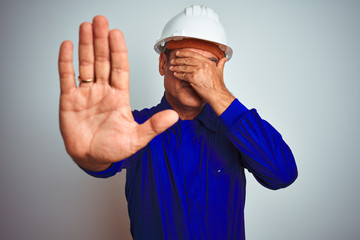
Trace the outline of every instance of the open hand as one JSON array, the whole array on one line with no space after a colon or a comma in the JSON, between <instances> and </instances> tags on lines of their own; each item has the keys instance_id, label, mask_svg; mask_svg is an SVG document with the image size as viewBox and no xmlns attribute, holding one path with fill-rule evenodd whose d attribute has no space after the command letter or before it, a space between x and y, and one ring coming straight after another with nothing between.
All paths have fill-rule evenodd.
<instances>
[{"instance_id":1,"label":"open hand","mask_svg":"<svg viewBox=\"0 0 360 240\"><path fill-rule=\"evenodd\" d=\"M59 56L59 70L61 90L59 114L60 120L60 128L67 151L77 164L86 169L96 171L104 170L113 163L127 158L145 146L151 139L171 126L178 120L178 114L172 110L166 110L155 115L143 124L139 125L134 121L131 111L129 100L129 66L126 46L122 31L115 29L110 32L107 19L102 16L96 16L92 23L86 22L81 24L79 32L79 78L90 82L81 82L77 88L76 83L73 66L73 44L69 41L65 41L61 44Z\"/></svg>"},{"instance_id":2,"label":"open hand","mask_svg":"<svg viewBox=\"0 0 360 240\"><path fill-rule=\"evenodd\" d=\"M177 58L172 59L170 68L169 69L174 72L174 76L180 79L188 82L201 98L211 105L213 109L218 115L222 114L235 98L226 88L223 77L224 67L227 60L225 57L217 61L213 58L209 59L201 54L187 49L183 49L181 50L177 50L176 55Z\"/></svg>"}]
</instances>

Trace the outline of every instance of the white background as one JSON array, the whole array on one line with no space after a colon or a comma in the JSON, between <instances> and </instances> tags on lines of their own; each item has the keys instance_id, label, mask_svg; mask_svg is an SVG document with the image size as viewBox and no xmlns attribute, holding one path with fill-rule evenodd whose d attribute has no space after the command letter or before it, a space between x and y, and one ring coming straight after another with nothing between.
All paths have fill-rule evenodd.
<instances>
[{"instance_id":1,"label":"white background","mask_svg":"<svg viewBox=\"0 0 360 240\"><path fill-rule=\"evenodd\" d=\"M234 51L233 57L226 65L225 77L228 88L247 108L256 108L262 117L279 130L295 155L299 172L298 180L286 189L274 191L263 188L248 174L246 209L246 235L249 240L273 239L292 240L302 239L355 240L360 238L359 150L360 118L360 69L360 2L355 0L327 0L191 1L91 1L9 0L0 2L0 195L0 225L1 239L72 239L76 240L109 239L130 239L128 214L124 192L125 170L112 178L104 180L92 178L81 171L66 154L58 128L58 111L59 85L57 71L58 50L61 42L67 38L75 43L74 59L77 60L78 27L84 21L91 21L96 14L105 15L109 20L111 28L119 28L124 32L128 48L131 72L131 105L135 110L153 106L159 102L163 94L162 78L158 72L158 56L153 50L153 45L160 34L165 23L173 16L192 4L206 4L217 12L228 34L229 42Z\"/></svg>"}]
</instances>

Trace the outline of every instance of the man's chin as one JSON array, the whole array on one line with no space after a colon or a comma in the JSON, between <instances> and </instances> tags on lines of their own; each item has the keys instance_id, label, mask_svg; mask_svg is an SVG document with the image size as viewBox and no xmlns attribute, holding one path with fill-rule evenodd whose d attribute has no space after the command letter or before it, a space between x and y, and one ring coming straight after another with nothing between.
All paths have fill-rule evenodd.
<instances>
[{"instance_id":1,"label":"man's chin","mask_svg":"<svg viewBox=\"0 0 360 240\"><path fill-rule=\"evenodd\" d=\"M181 101L182 101L184 105L186 105L190 107L200 107L204 104L204 100L200 97L192 87L188 87L190 88L186 89L186 94L183 95Z\"/></svg>"}]
</instances>

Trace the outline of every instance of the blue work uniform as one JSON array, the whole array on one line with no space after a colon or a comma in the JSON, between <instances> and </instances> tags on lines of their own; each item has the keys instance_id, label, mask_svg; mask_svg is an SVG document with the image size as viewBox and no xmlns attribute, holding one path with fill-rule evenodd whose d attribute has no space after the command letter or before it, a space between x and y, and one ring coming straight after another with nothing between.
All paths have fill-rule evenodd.
<instances>
[{"instance_id":1,"label":"blue work uniform","mask_svg":"<svg viewBox=\"0 0 360 240\"><path fill-rule=\"evenodd\" d=\"M122 161L115 163L105 171L99 172L85 171L92 176L104 178L112 176L123 169L126 168L126 195L132 235L135 240L149 239L154 240L169 239L190 240L211 239L222 240L245 239L244 220L245 189L246 181L244 172L245 168L252 173L259 183L268 188L273 189L283 188L291 184L297 177L297 169L293 154L278 132L266 121L262 120L255 109L249 110L236 98L219 118L207 103L200 114L193 120L183 120L179 119L177 123L156 137L145 147L132 156ZM172 108L164 96L160 104L152 108L133 112L134 119L140 124L144 122L159 111Z\"/></svg>"}]
</instances>

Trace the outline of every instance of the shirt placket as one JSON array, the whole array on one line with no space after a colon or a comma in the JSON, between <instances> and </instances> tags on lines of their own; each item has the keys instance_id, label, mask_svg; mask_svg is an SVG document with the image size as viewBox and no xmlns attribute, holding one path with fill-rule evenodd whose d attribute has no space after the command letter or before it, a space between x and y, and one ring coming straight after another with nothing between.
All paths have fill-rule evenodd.
<instances>
[{"instance_id":1,"label":"shirt placket","mask_svg":"<svg viewBox=\"0 0 360 240\"><path fill-rule=\"evenodd\" d=\"M202 177L204 177L204 166L201 157L201 153L203 149L201 149L201 144L198 138L199 134L199 125L198 121L194 120L190 121L183 121L181 129L182 135L182 157L184 173L184 180L186 193L186 197L189 209L189 215L193 232L194 239L201 239L201 237L197 236L203 227L203 222L201 219L203 212L205 194L203 192L204 190L202 184Z\"/></svg>"}]
</instances>

